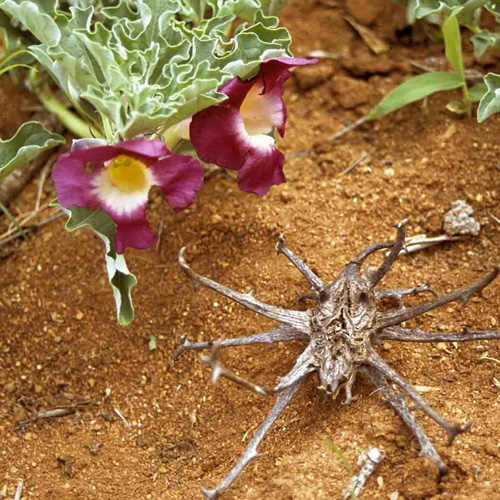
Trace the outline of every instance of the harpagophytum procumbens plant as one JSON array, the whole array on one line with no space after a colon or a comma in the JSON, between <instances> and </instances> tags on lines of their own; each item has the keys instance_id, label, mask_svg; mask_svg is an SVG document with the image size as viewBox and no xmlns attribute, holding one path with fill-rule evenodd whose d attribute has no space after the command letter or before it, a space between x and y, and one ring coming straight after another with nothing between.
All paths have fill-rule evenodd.
<instances>
[{"instance_id":1,"label":"harpagophytum procumbens plant","mask_svg":"<svg viewBox=\"0 0 500 500\"><path fill-rule=\"evenodd\" d=\"M362 251L347 264L333 282L325 283L299 258L287 247L283 236L278 239L277 250L288 258L311 285L311 293L305 295L316 300L316 307L307 311L288 310L260 302L250 293L240 293L196 273L187 265L184 248L179 255L179 264L196 287L203 286L221 294L255 312L280 323L278 327L262 333L237 338L194 343L184 338L175 353L174 358L186 351L211 349L211 355L200 358L212 367L212 381L225 377L262 395L277 395L275 404L230 472L214 489L201 489L207 499L215 499L233 483L249 462L258 457L257 448L269 429L289 403L305 380L313 374L317 374L321 389L327 397L336 398L342 389L345 394L345 404L351 404L353 385L358 374L364 374L373 384L406 424L418 440L422 455L428 457L444 475L447 471L447 467L412 412L418 409L446 430L449 446L457 435L470 429L472 422L461 424L449 422L435 411L404 377L400 375L382 359L375 348L383 340L407 342L452 342L500 339L500 331L473 331L466 328L460 333L431 333L415 328L401 327L402 323L451 302L458 301L465 305L471 297L491 283L499 273L498 266L474 285L439 297L428 284L416 288L386 289L377 287L401 252L405 250L405 219L396 225L397 235L395 240L372 245ZM294 367L271 389L265 389L242 378L220 364L219 355L220 348L258 344L270 344L295 340L306 341L307 345L297 358ZM361 267L370 255L383 249L391 249L379 267L368 267L364 272ZM403 304L403 297L430 292L436 297L409 308ZM399 307L386 310L379 307L384 299L395 299Z\"/></svg>"},{"instance_id":2,"label":"harpagophytum procumbens plant","mask_svg":"<svg viewBox=\"0 0 500 500\"><path fill-rule=\"evenodd\" d=\"M276 146L276 132L283 136L287 114L283 100L284 82L291 76L290 69L316 62L309 59L293 58L289 50L290 35L274 15L287 0L71 0L0 0L0 37L8 49L24 45L23 56L29 56L45 79L45 85L38 83L38 94L45 107L59 116L68 129L81 138L74 141L70 152L59 157L53 171L59 205L69 216L67 230L89 227L104 241L106 265L120 323L127 324L134 318L130 291L137 281L124 260L126 248L147 249L157 240L146 218L150 187L162 188L165 201L178 212L192 205L204 181L203 161L237 172L238 188L262 196L274 185L286 182L283 168L284 156ZM0 141L0 179L49 148L66 142L63 137L49 132L36 121L24 124L9 141ZM54 96L50 86L55 83L71 106L65 107Z\"/></svg>"}]
</instances>

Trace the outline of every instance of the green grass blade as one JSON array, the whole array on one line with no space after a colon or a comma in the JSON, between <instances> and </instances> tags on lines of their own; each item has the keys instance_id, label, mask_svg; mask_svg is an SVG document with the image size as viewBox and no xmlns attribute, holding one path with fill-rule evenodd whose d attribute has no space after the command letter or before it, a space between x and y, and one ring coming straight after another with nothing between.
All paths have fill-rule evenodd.
<instances>
[{"instance_id":1,"label":"green grass blade","mask_svg":"<svg viewBox=\"0 0 500 500\"><path fill-rule=\"evenodd\" d=\"M0 76L7 72L17 68L22 67L32 70L36 71L35 72L39 71L37 69L32 67L28 65L19 63L20 64L13 64L0 69Z\"/></svg>"},{"instance_id":2,"label":"green grass blade","mask_svg":"<svg viewBox=\"0 0 500 500\"><path fill-rule=\"evenodd\" d=\"M462 81L458 75L454 73L444 72L430 72L415 77L403 83L383 98L376 107L372 110L368 116L368 120L374 120L414 102L424 98L438 91L452 90L461 87Z\"/></svg>"},{"instance_id":3,"label":"green grass blade","mask_svg":"<svg viewBox=\"0 0 500 500\"><path fill-rule=\"evenodd\" d=\"M27 52L27 50L25 49L20 49L16 51L9 54L7 54L2 58L0 60L0 66L2 66L6 64L10 61L17 56Z\"/></svg>"},{"instance_id":4,"label":"green grass blade","mask_svg":"<svg viewBox=\"0 0 500 500\"><path fill-rule=\"evenodd\" d=\"M460 77L462 81L465 81L462 52L460 30L459 24L457 19L455 13L452 13L445 22L442 27L443 35L445 43L445 53L448 60L449 60L456 72Z\"/></svg>"},{"instance_id":5,"label":"green grass blade","mask_svg":"<svg viewBox=\"0 0 500 500\"><path fill-rule=\"evenodd\" d=\"M330 448L339 458L345 466L348 471L352 476L353 474L353 470L351 465L349 461L345 455L342 451L334 442L327 438L324 438L324 442L328 448Z\"/></svg>"}]
</instances>

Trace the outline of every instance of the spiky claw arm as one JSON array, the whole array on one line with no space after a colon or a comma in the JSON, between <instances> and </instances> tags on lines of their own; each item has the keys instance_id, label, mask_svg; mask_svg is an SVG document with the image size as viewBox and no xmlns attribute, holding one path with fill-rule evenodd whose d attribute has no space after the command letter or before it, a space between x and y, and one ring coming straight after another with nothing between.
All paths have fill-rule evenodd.
<instances>
[{"instance_id":1,"label":"spiky claw arm","mask_svg":"<svg viewBox=\"0 0 500 500\"><path fill-rule=\"evenodd\" d=\"M288 325L280 325L279 327L261 333L229 339L221 340L217 341L220 347L225 347L242 346L256 344L272 344L276 342L283 342L295 340L305 340L309 339L309 335L294 328ZM173 356L174 360L186 350L202 350L212 348L215 342L211 341L194 343L184 337L179 345L176 349Z\"/></svg>"},{"instance_id":2,"label":"spiky claw arm","mask_svg":"<svg viewBox=\"0 0 500 500\"><path fill-rule=\"evenodd\" d=\"M414 318L434 309L455 301L459 301L465 306L471 296L479 292L495 279L499 272L499 269L496 265L491 272L481 280L475 284L468 287L437 298L410 308L402 309L386 314L380 316L378 322L378 329L384 329L388 327L397 325L404 321Z\"/></svg>"},{"instance_id":3,"label":"spiky claw arm","mask_svg":"<svg viewBox=\"0 0 500 500\"><path fill-rule=\"evenodd\" d=\"M270 393L261 387L236 375L233 371L226 368L219 361L220 342L215 342L212 348L211 356L202 356L201 360L212 368L212 383L216 383L221 376L228 379L245 388L264 396L268 395Z\"/></svg>"},{"instance_id":4,"label":"spiky claw arm","mask_svg":"<svg viewBox=\"0 0 500 500\"><path fill-rule=\"evenodd\" d=\"M391 299L396 299L401 306L403 297L408 296L412 296L427 292L430 293L436 297L438 297L437 293L433 289L428 283L425 283L420 286L411 288L391 289L381 289L375 290L375 296L376 300Z\"/></svg>"},{"instance_id":5,"label":"spiky claw arm","mask_svg":"<svg viewBox=\"0 0 500 500\"><path fill-rule=\"evenodd\" d=\"M257 449L260 443L272 425L290 402L304 380L300 379L293 385L289 387L279 394L273 407L268 415L258 429L236 464L222 481L215 488L210 490L202 488L202 492L207 500L216 500L225 490L229 488L246 466L247 464L258 456Z\"/></svg>"},{"instance_id":6,"label":"spiky claw arm","mask_svg":"<svg viewBox=\"0 0 500 500\"><path fill-rule=\"evenodd\" d=\"M377 340L390 340L408 342L449 342L472 341L500 339L500 331L471 331L465 328L462 332L444 333L430 333L419 329L418 327L414 329L408 329L397 326L393 326L382 330L376 337Z\"/></svg>"},{"instance_id":7,"label":"spiky claw arm","mask_svg":"<svg viewBox=\"0 0 500 500\"><path fill-rule=\"evenodd\" d=\"M310 353L313 351L310 343L303 352L299 355L293 368L285 376L281 378L279 382L272 390L272 392L277 393L283 391L294 384L298 381L305 378L307 375L315 371L315 367L313 364L312 354Z\"/></svg>"},{"instance_id":8,"label":"spiky claw arm","mask_svg":"<svg viewBox=\"0 0 500 500\"><path fill-rule=\"evenodd\" d=\"M314 272L310 270L305 261L297 257L286 245L285 238L283 234L278 237L276 246L276 250L280 253L284 254L292 263L307 280L310 284L312 289L318 293L325 285L325 284Z\"/></svg>"},{"instance_id":9,"label":"spiky claw arm","mask_svg":"<svg viewBox=\"0 0 500 500\"><path fill-rule=\"evenodd\" d=\"M387 241L385 242L377 243L370 246L361 251L357 256L349 262L361 265L368 256L378 251L389 248L393 247L395 243L394 241Z\"/></svg>"},{"instance_id":10,"label":"spiky claw arm","mask_svg":"<svg viewBox=\"0 0 500 500\"><path fill-rule=\"evenodd\" d=\"M182 248L179 253L178 262L183 271L190 277L193 282L195 289L200 285L204 286L220 294L225 296L251 310L272 319L291 326L304 332L310 332L310 323L309 316L305 312L289 310L280 308L263 303L254 298L251 292L245 294L231 290L231 289L196 273L189 267L185 259L185 248Z\"/></svg>"},{"instance_id":11,"label":"spiky claw arm","mask_svg":"<svg viewBox=\"0 0 500 500\"><path fill-rule=\"evenodd\" d=\"M417 421L405 402L403 396L395 392L390 385L385 377L373 367L366 366L361 369L369 378L372 382L380 391L382 395L406 424L417 438L421 448L421 455L429 457L438 468L442 475L446 474L447 470L446 466L422 428Z\"/></svg>"},{"instance_id":12,"label":"spiky claw arm","mask_svg":"<svg viewBox=\"0 0 500 500\"><path fill-rule=\"evenodd\" d=\"M391 268L392 265L399 255L404 246L405 236L405 226L407 222L407 218L394 225L397 229L397 234L396 239L388 255L378 269L370 277L372 287L375 287L383 278Z\"/></svg>"},{"instance_id":13,"label":"spiky claw arm","mask_svg":"<svg viewBox=\"0 0 500 500\"><path fill-rule=\"evenodd\" d=\"M405 378L401 376L388 365L372 350L367 359L367 363L373 368L379 371L386 379L390 380L399 386L405 394L409 396L416 406L416 409L422 411L439 425L444 428L448 435L448 446L451 446L455 438L458 434L466 432L470 429L472 422L464 424L458 424L450 423L437 413L411 385Z\"/></svg>"}]
</instances>

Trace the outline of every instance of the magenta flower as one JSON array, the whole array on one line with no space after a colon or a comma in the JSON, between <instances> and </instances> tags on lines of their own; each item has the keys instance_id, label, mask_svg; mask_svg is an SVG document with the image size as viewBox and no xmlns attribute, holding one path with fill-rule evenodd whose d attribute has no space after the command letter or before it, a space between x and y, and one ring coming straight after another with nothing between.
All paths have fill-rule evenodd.
<instances>
[{"instance_id":1,"label":"magenta flower","mask_svg":"<svg viewBox=\"0 0 500 500\"><path fill-rule=\"evenodd\" d=\"M275 146L275 139L269 135L275 127L281 136L285 134L286 110L283 100L283 84L291 75L289 68L296 66L312 64L317 60L283 57L269 60L262 64L258 75L246 82L236 77L219 90L229 98L220 104L206 109L194 115L190 125L190 139L194 146L199 157L205 162L238 171L238 186L243 190L262 195L266 194L272 185L276 185L286 181L283 171L284 156Z\"/></svg>"},{"instance_id":2,"label":"magenta flower","mask_svg":"<svg viewBox=\"0 0 500 500\"><path fill-rule=\"evenodd\" d=\"M100 208L111 216L117 227L115 238L115 246L118 253L123 253L127 247L142 249L150 247L155 243L156 237L152 232L146 218L145 211L151 186L158 186L163 189L165 201L177 211L183 210L194 202L196 192L200 189L203 183L203 168L197 160L190 156L173 154L161 140L150 140L142 138L110 145L94 139L85 139L74 141L71 152L60 156L55 165L52 176L56 186L58 201L64 207L69 209L74 206L96 209Z\"/></svg>"}]
</instances>

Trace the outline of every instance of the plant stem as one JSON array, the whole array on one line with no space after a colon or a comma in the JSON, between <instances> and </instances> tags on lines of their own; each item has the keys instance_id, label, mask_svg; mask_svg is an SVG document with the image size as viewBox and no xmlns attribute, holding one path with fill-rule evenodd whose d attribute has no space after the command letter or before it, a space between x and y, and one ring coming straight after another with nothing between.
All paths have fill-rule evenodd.
<instances>
[{"instance_id":1,"label":"plant stem","mask_svg":"<svg viewBox=\"0 0 500 500\"><path fill-rule=\"evenodd\" d=\"M22 236L24 240L28 240L28 236L27 233L23 230L21 226L17 220L9 211L5 205L3 205L0 201L0 209L14 225L19 232Z\"/></svg>"},{"instance_id":2,"label":"plant stem","mask_svg":"<svg viewBox=\"0 0 500 500\"><path fill-rule=\"evenodd\" d=\"M62 102L58 99L55 96L49 88L47 87L37 93L39 99L47 110L55 114L66 128L78 137L85 138L99 137L102 135L94 129L90 130L92 126L83 120L74 113L66 108Z\"/></svg>"}]
</instances>

